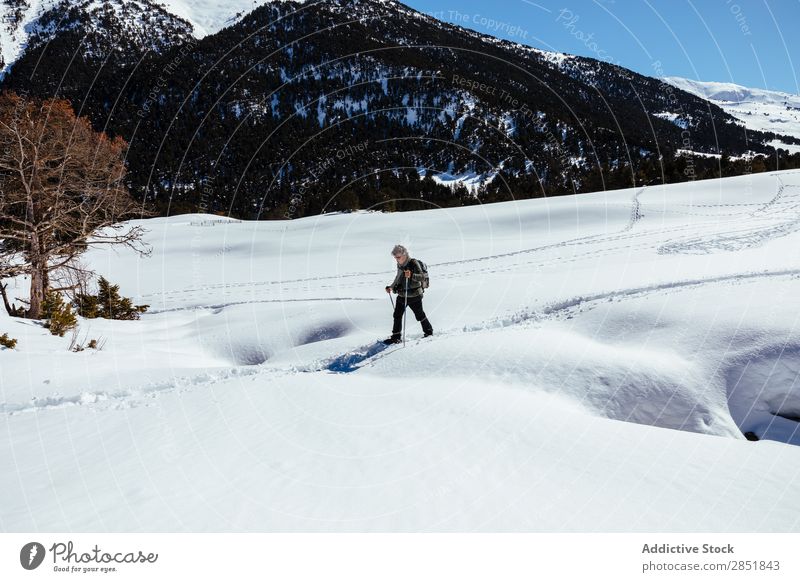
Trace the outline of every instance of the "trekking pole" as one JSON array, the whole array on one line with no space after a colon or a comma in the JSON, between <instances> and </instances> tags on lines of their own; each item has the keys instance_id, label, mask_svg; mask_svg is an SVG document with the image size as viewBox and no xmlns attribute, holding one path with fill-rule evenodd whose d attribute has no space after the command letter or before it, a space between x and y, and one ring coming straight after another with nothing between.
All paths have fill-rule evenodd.
<instances>
[{"instance_id":1,"label":"trekking pole","mask_svg":"<svg viewBox=\"0 0 800 582\"><path fill-rule=\"evenodd\" d=\"M391 293L386 293L389 295L391 306L392 304L392 310L394 310L394 303L393 299L391 295Z\"/></svg>"},{"instance_id":2,"label":"trekking pole","mask_svg":"<svg viewBox=\"0 0 800 582\"><path fill-rule=\"evenodd\" d=\"M408 282L409 278L407 276L405 279L405 295L403 321L403 347L405 347L406 323L407 308L408 298Z\"/></svg>"}]
</instances>

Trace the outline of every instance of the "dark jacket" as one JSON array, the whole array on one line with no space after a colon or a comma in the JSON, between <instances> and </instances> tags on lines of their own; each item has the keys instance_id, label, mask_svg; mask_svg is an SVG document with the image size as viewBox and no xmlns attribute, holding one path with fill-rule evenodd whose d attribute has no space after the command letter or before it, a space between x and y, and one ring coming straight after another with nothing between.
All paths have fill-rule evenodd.
<instances>
[{"instance_id":1,"label":"dark jacket","mask_svg":"<svg viewBox=\"0 0 800 582\"><path fill-rule=\"evenodd\" d=\"M408 261L403 265L398 265L396 277L391 285L392 290L400 296L414 297L423 296L422 282L424 278L421 267L415 259L409 257ZM404 273L406 269L410 270L412 274L408 281L408 291L407 296L405 291L406 287L406 281Z\"/></svg>"}]
</instances>

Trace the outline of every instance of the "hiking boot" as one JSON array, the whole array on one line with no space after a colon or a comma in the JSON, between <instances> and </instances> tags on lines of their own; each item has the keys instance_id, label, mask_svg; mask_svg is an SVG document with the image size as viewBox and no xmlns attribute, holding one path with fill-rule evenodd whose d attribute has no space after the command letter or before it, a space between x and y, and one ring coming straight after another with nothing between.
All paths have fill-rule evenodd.
<instances>
[{"instance_id":1,"label":"hiking boot","mask_svg":"<svg viewBox=\"0 0 800 582\"><path fill-rule=\"evenodd\" d=\"M383 340L382 339L382 343L388 345L402 343L402 339L399 337L392 336Z\"/></svg>"},{"instance_id":2,"label":"hiking boot","mask_svg":"<svg viewBox=\"0 0 800 582\"><path fill-rule=\"evenodd\" d=\"M433 335L433 331L428 331L430 332L426 332L423 334L423 338L432 336Z\"/></svg>"}]
</instances>

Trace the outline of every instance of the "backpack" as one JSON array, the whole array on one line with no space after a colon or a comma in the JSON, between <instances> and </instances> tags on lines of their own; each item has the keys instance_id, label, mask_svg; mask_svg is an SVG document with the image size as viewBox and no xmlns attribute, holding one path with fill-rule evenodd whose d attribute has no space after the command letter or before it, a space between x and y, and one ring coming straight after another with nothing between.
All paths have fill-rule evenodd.
<instances>
[{"instance_id":1,"label":"backpack","mask_svg":"<svg viewBox=\"0 0 800 582\"><path fill-rule=\"evenodd\" d=\"M428 271L426 266L424 262L418 259L413 260L419 265L421 273L423 274L423 281L422 279L421 287L423 290L429 288L429 284L430 280Z\"/></svg>"}]
</instances>

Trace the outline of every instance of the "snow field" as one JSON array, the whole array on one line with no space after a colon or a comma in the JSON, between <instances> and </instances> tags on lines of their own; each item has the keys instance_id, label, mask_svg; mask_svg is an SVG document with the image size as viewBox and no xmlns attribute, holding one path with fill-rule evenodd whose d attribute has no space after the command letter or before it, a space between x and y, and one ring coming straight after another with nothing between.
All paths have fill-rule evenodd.
<instances>
[{"instance_id":1,"label":"snow field","mask_svg":"<svg viewBox=\"0 0 800 582\"><path fill-rule=\"evenodd\" d=\"M14 531L797 531L800 500L797 375L800 371L797 288L800 269L795 221L800 172L780 172L720 180L463 208L388 215L362 212L314 217L288 222L237 222L198 214L146 220L153 257L142 260L126 250L91 250L85 260L135 301L152 305L139 322L81 320L81 336L106 338L103 351L67 352L68 338L53 337L35 323L0 315L0 328L19 340L17 350L0 350L0 460L13 470L0 474L0 529ZM399 241L428 263L433 283L424 300L436 334L425 340L411 313L405 347L374 348L391 327L391 306L383 288L395 275L390 250ZM11 296L25 294L25 280L12 282ZM746 441L744 432L755 432L760 442Z\"/></svg>"}]
</instances>

